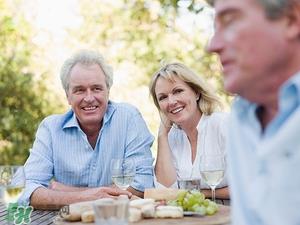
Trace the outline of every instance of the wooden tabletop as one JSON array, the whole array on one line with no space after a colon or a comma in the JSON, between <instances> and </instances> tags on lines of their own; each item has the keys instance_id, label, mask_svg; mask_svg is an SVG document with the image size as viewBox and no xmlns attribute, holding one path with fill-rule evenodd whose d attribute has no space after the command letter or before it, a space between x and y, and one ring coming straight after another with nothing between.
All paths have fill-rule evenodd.
<instances>
[{"instance_id":1,"label":"wooden tabletop","mask_svg":"<svg viewBox=\"0 0 300 225\"><path fill-rule=\"evenodd\" d=\"M228 206L223 205L219 205L219 209L217 213L213 215L209 216L186 216L183 218L172 219L168 218L163 219L155 218L147 219L143 219L137 222L131 223L128 224L131 225L166 225L164 224L173 225L229 225L230 221L230 207ZM78 222L69 222L63 219L59 216L58 215L55 219L54 224L57 225L87 225L87 223L84 223L80 221ZM89 223L89 225L95 225L95 223Z\"/></svg>"},{"instance_id":2,"label":"wooden tabletop","mask_svg":"<svg viewBox=\"0 0 300 225\"><path fill-rule=\"evenodd\" d=\"M58 212L59 211L48 211L38 210L34 210L31 215L30 217L31 221L30 224L33 225L54 225L53 221L56 216L57 216ZM0 225L6 225L7 223L7 212L6 208L3 203L0 202Z\"/></svg>"},{"instance_id":3,"label":"wooden tabletop","mask_svg":"<svg viewBox=\"0 0 300 225\"><path fill-rule=\"evenodd\" d=\"M145 219L141 221L135 223L131 223L128 225L162 225L166 224L173 225L229 225L229 206L221 206L219 211L216 215L203 217L185 217L182 219ZM31 221L30 224L35 225L82 225L82 223L75 222L71 223L66 222L57 220L58 216L58 211L34 210L30 217ZM3 203L0 202L0 225L6 225L7 221L6 214L7 216L7 210ZM95 223L90 223L88 224L92 225Z\"/></svg>"}]
</instances>

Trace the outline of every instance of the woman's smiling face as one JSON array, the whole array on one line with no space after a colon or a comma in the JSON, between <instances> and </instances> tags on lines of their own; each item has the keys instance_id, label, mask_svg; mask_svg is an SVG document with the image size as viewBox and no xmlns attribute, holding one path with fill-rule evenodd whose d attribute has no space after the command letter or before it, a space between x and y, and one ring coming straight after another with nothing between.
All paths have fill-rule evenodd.
<instances>
[{"instance_id":1,"label":"woman's smiling face","mask_svg":"<svg viewBox=\"0 0 300 225\"><path fill-rule=\"evenodd\" d=\"M179 126L186 124L193 121L193 116L199 115L200 111L198 107L197 101L199 98L199 94L195 93L195 91L186 83L175 75L173 80L169 80L165 78L161 77L158 78L155 87L155 92L156 96L161 112L165 114L169 120L173 122Z\"/></svg>"}]
</instances>

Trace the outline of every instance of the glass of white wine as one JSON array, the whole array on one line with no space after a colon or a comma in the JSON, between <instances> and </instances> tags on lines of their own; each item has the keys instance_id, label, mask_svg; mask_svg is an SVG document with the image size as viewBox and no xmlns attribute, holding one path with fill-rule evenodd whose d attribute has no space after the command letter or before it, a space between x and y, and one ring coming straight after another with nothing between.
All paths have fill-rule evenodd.
<instances>
[{"instance_id":1,"label":"glass of white wine","mask_svg":"<svg viewBox=\"0 0 300 225\"><path fill-rule=\"evenodd\" d=\"M133 159L125 159L121 158L123 159L112 159L111 162L111 170L112 180L114 184L118 187L123 190L126 190L130 185L133 182L135 174L136 166L135 168L135 163Z\"/></svg>"},{"instance_id":2,"label":"glass of white wine","mask_svg":"<svg viewBox=\"0 0 300 225\"><path fill-rule=\"evenodd\" d=\"M14 203L18 202L19 197L21 196L24 190L26 181L25 178L24 166L0 166L0 199L7 207L10 203Z\"/></svg>"},{"instance_id":3,"label":"glass of white wine","mask_svg":"<svg viewBox=\"0 0 300 225\"><path fill-rule=\"evenodd\" d=\"M221 182L224 177L225 165L225 158L223 154L205 154L200 157L200 171L201 177L207 185L211 188L212 192L212 199L215 203L215 190L217 186Z\"/></svg>"}]
</instances>

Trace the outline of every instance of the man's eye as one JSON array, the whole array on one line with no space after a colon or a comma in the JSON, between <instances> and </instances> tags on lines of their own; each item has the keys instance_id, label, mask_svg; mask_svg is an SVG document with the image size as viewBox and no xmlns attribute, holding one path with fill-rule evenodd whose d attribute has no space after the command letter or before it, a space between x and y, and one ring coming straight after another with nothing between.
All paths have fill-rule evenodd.
<instances>
[{"instance_id":1,"label":"man's eye","mask_svg":"<svg viewBox=\"0 0 300 225\"><path fill-rule=\"evenodd\" d=\"M74 93L79 94L77 93L82 93L83 91L83 89L76 89L75 88Z\"/></svg>"},{"instance_id":2,"label":"man's eye","mask_svg":"<svg viewBox=\"0 0 300 225\"><path fill-rule=\"evenodd\" d=\"M237 14L233 13L226 13L228 14L224 14L221 18L221 22L224 27L224 25L227 26L231 24L231 23L235 21L235 19L237 16Z\"/></svg>"}]
</instances>

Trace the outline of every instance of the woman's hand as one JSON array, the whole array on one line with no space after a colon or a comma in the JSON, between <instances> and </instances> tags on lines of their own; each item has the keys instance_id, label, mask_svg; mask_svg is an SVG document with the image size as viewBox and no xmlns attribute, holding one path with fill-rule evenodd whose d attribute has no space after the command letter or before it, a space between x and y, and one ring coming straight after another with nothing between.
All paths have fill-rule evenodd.
<instances>
[{"instance_id":1,"label":"woman's hand","mask_svg":"<svg viewBox=\"0 0 300 225\"><path fill-rule=\"evenodd\" d=\"M161 120L159 129L158 134L158 136L164 135L168 135L169 132L173 124L173 122L168 119L164 114L160 112L160 116Z\"/></svg>"}]
</instances>

